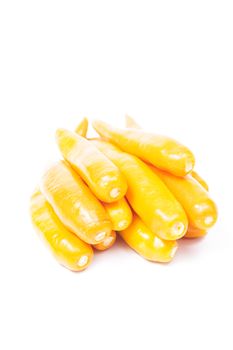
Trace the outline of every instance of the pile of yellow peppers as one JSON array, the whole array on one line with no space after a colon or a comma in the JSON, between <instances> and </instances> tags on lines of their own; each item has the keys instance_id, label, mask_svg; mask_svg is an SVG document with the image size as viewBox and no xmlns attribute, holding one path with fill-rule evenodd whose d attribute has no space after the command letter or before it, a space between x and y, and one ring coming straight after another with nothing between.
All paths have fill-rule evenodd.
<instances>
[{"instance_id":1,"label":"pile of yellow peppers","mask_svg":"<svg viewBox=\"0 0 233 350\"><path fill-rule=\"evenodd\" d=\"M34 192L30 201L30 210L32 221L37 231L60 264L74 271L80 271L86 268L92 261L94 253L93 247L98 250L106 250L113 245L118 235L133 249L145 259L156 262L168 262L172 260L177 250L177 241L183 237L192 238L204 236L209 228L213 226L217 219L217 207L209 195L207 183L194 171L195 160L193 154L188 148L171 138L146 132L141 129L131 117L126 117L126 129L115 128L101 121L94 121L92 125L100 137L93 139L87 138L88 120L84 118L74 132L63 129L56 130L56 140L63 159L52 165L43 175L40 185Z\"/></svg>"}]
</instances>

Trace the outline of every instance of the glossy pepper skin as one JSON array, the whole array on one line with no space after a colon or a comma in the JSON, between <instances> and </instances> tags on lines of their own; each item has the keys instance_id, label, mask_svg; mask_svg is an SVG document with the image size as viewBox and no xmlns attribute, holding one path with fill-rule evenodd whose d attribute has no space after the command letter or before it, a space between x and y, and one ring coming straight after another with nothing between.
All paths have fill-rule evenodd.
<instances>
[{"instance_id":1,"label":"glossy pepper skin","mask_svg":"<svg viewBox=\"0 0 233 350\"><path fill-rule=\"evenodd\" d=\"M184 237L185 238L197 238L204 237L207 233L207 231L206 230L202 230L190 225L189 225L188 229Z\"/></svg>"},{"instance_id":2,"label":"glossy pepper skin","mask_svg":"<svg viewBox=\"0 0 233 350\"><path fill-rule=\"evenodd\" d=\"M88 185L97 198L102 201L109 203L118 200L124 196L127 190L127 184L125 179L117 167L102 153L89 141L77 134L64 129L58 129L56 133L57 144L63 156Z\"/></svg>"},{"instance_id":3,"label":"glossy pepper skin","mask_svg":"<svg viewBox=\"0 0 233 350\"><path fill-rule=\"evenodd\" d=\"M140 255L146 259L151 261L158 262L170 262L174 256L176 252L177 248L177 241L171 241L163 240L154 234L142 221L137 215L134 215L133 220L130 226L126 229L118 233L128 245Z\"/></svg>"},{"instance_id":4,"label":"glossy pepper skin","mask_svg":"<svg viewBox=\"0 0 233 350\"><path fill-rule=\"evenodd\" d=\"M60 161L51 166L44 175L42 179L41 186L42 191L48 201L61 221L68 229L74 233L81 239L90 244L95 244L99 243L112 232L112 225L108 216L104 208L80 177L68 164L63 161Z\"/></svg>"},{"instance_id":5,"label":"glossy pepper skin","mask_svg":"<svg viewBox=\"0 0 233 350\"><path fill-rule=\"evenodd\" d=\"M165 136L157 135L145 132L139 129L121 129L115 128L101 121L94 121L93 124L94 129L98 132L100 136L108 140L113 143L124 151L136 156L147 162L148 162L159 168L178 176L183 176L192 171L195 161L194 156L189 149L175 140Z\"/></svg>"},{"instance_id":6,"label":"glossy pepper skin","mask_svg":"<svg viewBox=\"0 0 233 350\"><path fill-rule=\"evenodd\" d=\"M86 137L88 129L88 120L85 116L77 126L75 130L76 133L83 137Z\"/></svg>"},{"instance_id":7,"label":"glossy pepper skin","mask_svg":"<svg viewBox=\"0 0 233 350\"><path fill-rule=\"evenodd\" d=\"M116 232L114 231L112 231L109 236L105 237L105 239L101 242L99 244L95 244L94 247L96 249L102 251L106 250L112 247L114 244L116 240Z\"/></svg>"},{"instance_id":8,"label":"glossy pepper skin","mask_svg":"<svg viewBox=\"0 0 233 350\"><path fill-rule=\"evenodd\" d=\"M91 262L93 258L93 250L91 246L81 240L75 235L66 229L56 215L52 208L46 200L42 193L37 189L33 194L30 201L30 209L31 219L34 226L39 235L46 244L58 262L67 268L73 271L80 271L86 268Z\"/></svg>"},{"instance_id":9,"label":"glossy pepper skin","mask_svg":"<svg viewBox=\"0 0 233 350\"><path fill-rule=\"evenodd\" d=\"M141 127L131 116L127 115L125 115L125 125L127 128L140 129L141 129ZM206 182L195 170L192 170L190 174L193 178L199 182L208 192L209 189L208 184Z\"/></svg>"},{"instance_id":10,"label":"glossy pepper skin","mask_svg":"<svg viewBox=\"0 0 233 350\"><path fill-rule=\"evenodd\" d=\"M183 207L188 217L190 224L195 227L201 230L206 230L213 226L217 219L217 208L215 203L210 197L208 193L190 174L183 178L176 177L170 174L164 172L158 169L152 168L155 173L157 174L170 190L181 204Z\"/></svg>"},{"instance_id":11,"label":"glossy pepper skin","mask_svg":"<svg viewBox=\"0 0 233 350\"><path fill-rule=\"evenodd\" d=\"M113 226L113 230L118 231L124 230L125 229L131 224L132 218L132 212L125 198L124 198L112 203L104 203L104 207L110 218Z\"/></svg>"},{"instance_id":12,"label":"glossy pepper skin","mask_svg":"<svg viewBox=\"0 0 233 350\"><path fill-rule=\"evenodd\" d=\"M134 210L146 225L157 235L161 238L169 240L175 240L184 236L188 226L188 221L185 213L179 202L175 198L163 182L146 164L136 157L123 152L107 142L99 140L91 140L109 159L116 164L124 175L127 181L128 189L126 196L129 203Z\"/></svg>"}]
</instances>

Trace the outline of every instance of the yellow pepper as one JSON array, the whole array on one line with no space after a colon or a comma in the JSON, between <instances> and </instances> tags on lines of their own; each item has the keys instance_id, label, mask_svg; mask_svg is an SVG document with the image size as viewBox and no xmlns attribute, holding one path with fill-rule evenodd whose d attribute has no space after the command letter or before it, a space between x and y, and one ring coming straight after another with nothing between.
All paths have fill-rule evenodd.
<instances>
[{"instance_id":1,"label":"yellow pepper","mask_svg":"<svg viewBox=\"0 0 233 350\"><path fill-rule=\"evenodd\" d=\"M171 261L175 254L177 249L177 242L173 241L163 240L152 232L142 221L135 213L133 219L133 220L130 226L126 229L118 233L128 245L133 249L140 255L146 259L151 261L158 262L167 262Z\"/></svg>"},{"instance_id":2,"label":"yellow pepper","mask_svg":"<svg viewBox=\"0 0 233 350\"><path fill-rule=\"evenodd\" d=\"M120 231L126 229L130 224L132 220L132 212L125 198L124 198L112 203L103 203L104 207L110 218L113 226L113 230L118 231Z\"/></svg>"},{"instance_id":3,"label":"yellow pepper","mask_svg":"<svg viewBox=\"0 0 233 350\"><path fill-rule=\"evenodd\" d=\"M79 237L86 242L90 244L97 244L104 240L104 238L110 234L112 230L112 224L102 204L101 204L82 180L79 175L72 170L70 166L63 161L60 161L49 168L42 178L41 188L46 198L53 208L55 212L64 225L71 231L75 233Z\"/></svg>"},{"instance_id":4,"label":"yellow pepper","mask_svg":"<svg viewBox=\"0 0 233 350\"><path fill-rule=\"evenodd\" d=\"M125 124L127 128L137 129L141 129L140 125L130 116L126 114L125 117ZM194 179L196 179L207 191L209 190L208 185L206 182L196 171L192 170L192 172L190 173Z\"/></svg>"},{"instance_id":5,"label":"yellow pepper","mask_svg":"<svg viewBox=\"0 0 233 350\"><path fill-rule=\"evenodd\" d=\"M122 149L122 150L138 157L145 161L150 163L159 168L178 176L183 176L192 171L195 161L194 156L189 149L175 140L165 136L157 135L145 132L139 129L121 129L115 128L101 121L94 121L93 124L94 129L98 132L100 136L110 141Z\"/></svg>"},{"instance_id":6,"label":"yellow pepper","mask_svg":"<svg viewBox=\"0 0 233 350\"><path fill-rule=\"evenodd\" d=\"M37 189L32 195L30 203L30 210L32 222L38 233L60 264L73 271L80 271L86 268L91 263L93 256L93 251L91 246L81 240L74 234L67 230L58 218L54 211L40 191Z\"/></svg>"},{"instance_id":7,"label":"yellow pepper","mask_svg":"<svg viewBox=\"0 0 233 350\"><path fill-rule=\"evenodd\" d=\"M118 168L101 152L89 141L78 134L64 129L58 129L56 135L57 142L60 150L63 156L88 185L98 199L104 202L113 202L123 197L127 190L127 185L125 180Z\"/></svg>"},{"instance_id":8,"label":"yellow pepper","mask_svg":"<svg viewBox=\"0 0 233 350\"><path fill-rule=\"evenodd\" d=\"M200 183L194 179L190 174L183 178L176 177L168 173L162 171L153 167L151 167L153 171L157 174L170 190L181 204L183 207L188 217L189 221L191 225L202 230L206 230L214 225L217 219L217 208L215 203L210 197L208 193Z\"/></svg>"}]
</instances>

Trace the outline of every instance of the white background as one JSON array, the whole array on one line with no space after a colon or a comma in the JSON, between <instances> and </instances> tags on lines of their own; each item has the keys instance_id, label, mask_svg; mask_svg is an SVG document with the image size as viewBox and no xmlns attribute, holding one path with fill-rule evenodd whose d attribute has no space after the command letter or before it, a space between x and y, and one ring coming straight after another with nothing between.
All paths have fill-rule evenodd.
<instances>
[{"instance_id":1,"label":"white background","mask_svg":"<svg viewBox=\"0 0 233 350\"><path fill-rule=\"evenodd\" d=\"M2 0L0 4L0 79L1 215L0 266L1 270L0 307L1 328L0 346L2 350L15 349L160 349L232 349L233 297L232 278L233 274L232 239L233 193L232 151L233 83L233 19L232 1L86 1L24 1ZM56 127L74 128L81 117L101 118L117 126L123 126L125 112L129 113L145 128L174 137L189 146L196 155L198 171L208 180L212 195L219 207L219 221L204 240L182 242L173 263L166 265L153 264L145 261L120 242L108 252L97 254L91 267L82 273L72 273L58 265L32 230L28 213L29 196L47 164L59 156L53 138Z\"/></svg>"}]
</instances>

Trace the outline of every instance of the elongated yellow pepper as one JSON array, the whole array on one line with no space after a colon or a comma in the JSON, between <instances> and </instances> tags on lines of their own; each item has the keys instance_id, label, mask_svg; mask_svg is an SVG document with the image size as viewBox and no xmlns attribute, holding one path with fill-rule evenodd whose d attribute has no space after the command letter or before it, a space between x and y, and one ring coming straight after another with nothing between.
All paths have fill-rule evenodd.
<instances>
[{"instance_id":1,"label":"elongated yellow pepper","mask_svg":"<svg viewBox=\"0 0 233 350\"><path fill-rule=\"evenodd\" d=\"M91 246L81 240L74 234L67 230L58 218L50 205L40 191L37 189L33 194L30 201L30 210L32 222L38 233L50 250L58 262L73 271L80 271L86 268L91 263L93 256L93 251Z\"/></svg>"},{"instance_id":2,"label":"elongated yellow pepper","mask_svg":"<svg viewBox=\"0 0 233 350\"><path fill-rule=\"evenodd\" d=\"M100 136L110 141L122 149L122 150L138 157L145 161L150 163L159 168L178 176L183 176L192 171L195 161L194 156L189 149L175 140L165 136L157 135L145 132L139 129L121 129L115 128L101 121L94 121L93 124L94 129L98 132Z\"/></svg>"},{"instance_id":3,"label":"elongated yellow pepper","mask_svg":"<svg viewBox=\"0 0 233 350\"><path fill-rule=\"evenodd\" d=\"M167 262L171 261L175 254L177 249L177 241L171 241L163 240L154 234L142 221L137 215L134 215L133 220L130 226L126 229L118 233L121 234L120 235L126 243L140 255L146 259L151 261L158 262Z\"/></svg>"},{"instance_id":4,"label":"elongated yellow pepper","mask_svg":"<svg viewBox=\"0 0 233 350\"><path fill-rule=\"evenodd\" d=\"M188 217L189 221L191 225L202 230L206 230L214 225L217 219L217 209L216 205L202 185L197 181L190 175L183 178L177 177L152 167L153 171L161 178L183 207Z\"/></svg>"},{"instance_id":5,"label":"elongated yellow pepper","mask_svg":"<svg viewBox=\"0 0 233 350\"><path fill-rule=\"evenodd\" d=\"M125 194L127 190L127 185L125 179L117 167L101 152L89 141L78 134L64 129L58 129L56 135L57 142L60 150L63 156L88 185L98 199L104 202L113 202L122 198Z\"/></svg>"},{"instance_id":6,"label":"elongated yellow pepper","mask_svg":"<svg viewBox=\"0 0 233 350\"><path fill-rule=\"evenodd\" d=\"M113 226L113 230L118 231L120 231L126 229L130 224L132 220L132 212L125 198L123 198L118 201L111 203L104 203L104 207L110 218Z\"/></svg>"},{"instance_id":7,"label":"elongated yellow pepper","mask_svg":"<svg viewBox=\"0 0 233 350\"><path fill-rule=\"evenodd\" d=\"M107 236L112 232L112 224L104 208L79 176L69 165L62 161L60 161L51 166L43 176L41 186L43 193L59 218L66 227L87 243L94 244L100 243Z\"/></svg>"}]
</instances>

